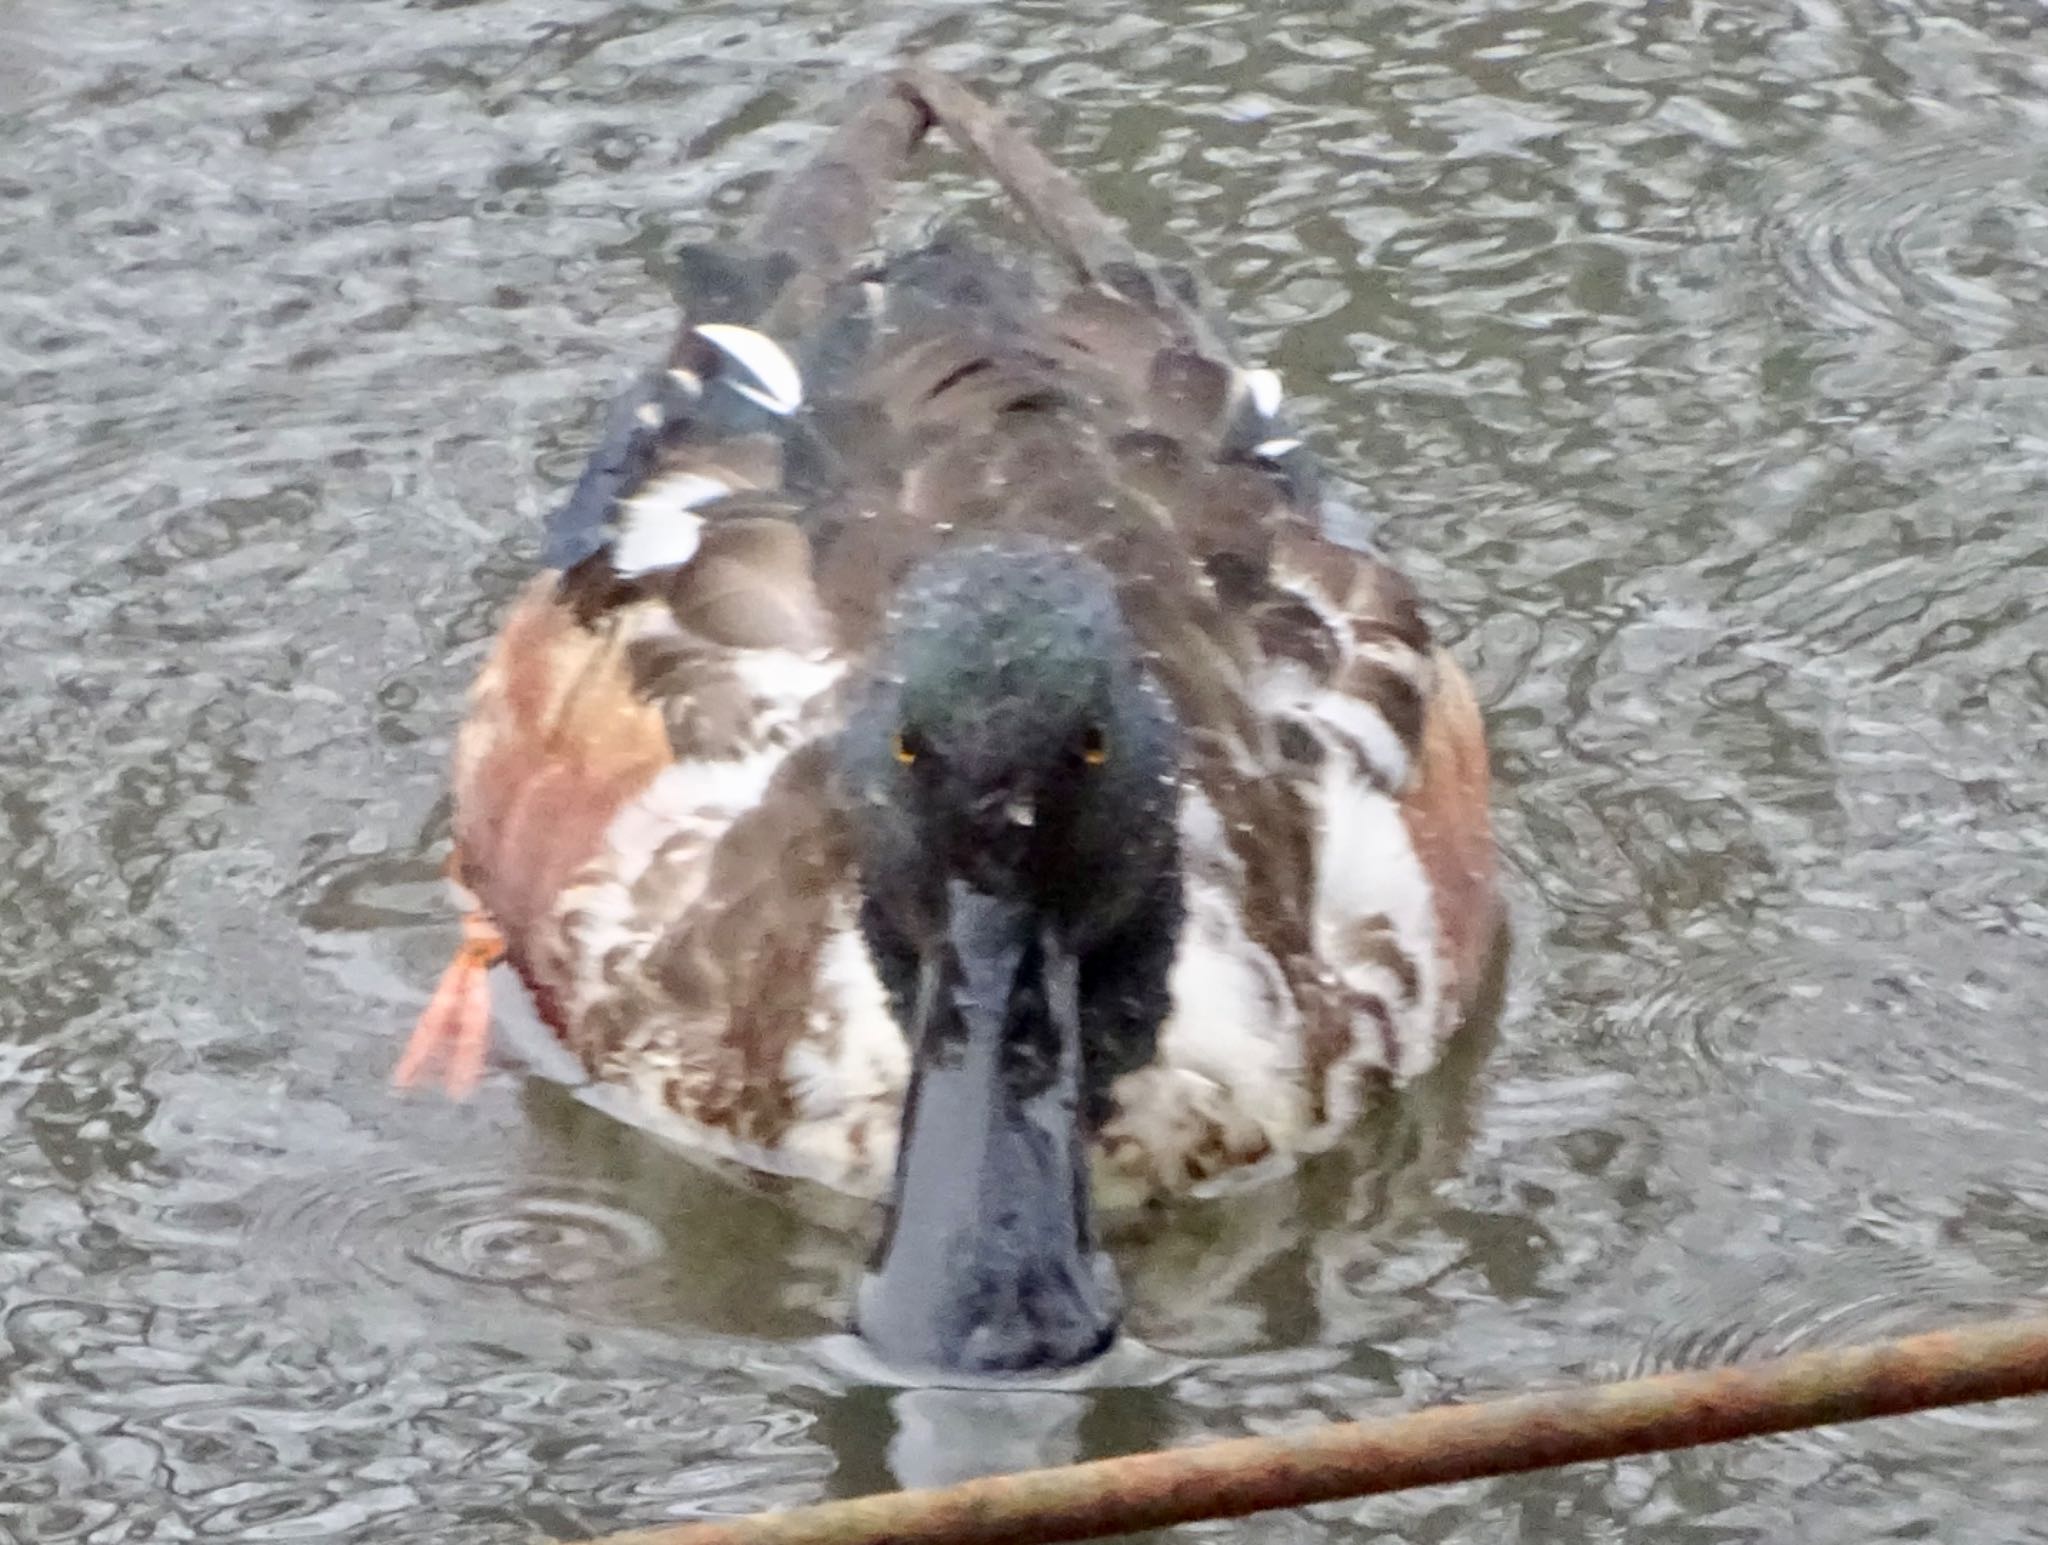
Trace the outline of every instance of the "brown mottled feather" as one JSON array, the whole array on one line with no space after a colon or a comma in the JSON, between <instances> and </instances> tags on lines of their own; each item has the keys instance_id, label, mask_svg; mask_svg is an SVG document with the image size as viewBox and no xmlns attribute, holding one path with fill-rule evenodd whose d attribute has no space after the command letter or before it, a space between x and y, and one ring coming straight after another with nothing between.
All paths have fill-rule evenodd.
<instances>
[{"instance_id":1,"label":"brown mottled feather","mask_svg":"<svg viewBox=\"0 0 2048 1545\"><path fill-rule=\"evenodd\" d=\"M679 1071L697 1118L765 1149L777 1144L794 1114L782 1068L789 1046L807 1027L818 950L824 940L835 894L844 883L850 859L844 826L831 795L825 747L813 744L786 760L755 806L734 820L711 853L704 888L719 904L694 908L673 923L648 959L640 990L658 1000L645 1006L658 1019L662 1002L693 1005L705 1015L722 1010L723 1022L697 1041L704 1054L698 1066ZM594 1071L622 1082L636 1076L620 1059L636 1045L632 1040L598 1054Z\"/></svg>"}]
</instances>

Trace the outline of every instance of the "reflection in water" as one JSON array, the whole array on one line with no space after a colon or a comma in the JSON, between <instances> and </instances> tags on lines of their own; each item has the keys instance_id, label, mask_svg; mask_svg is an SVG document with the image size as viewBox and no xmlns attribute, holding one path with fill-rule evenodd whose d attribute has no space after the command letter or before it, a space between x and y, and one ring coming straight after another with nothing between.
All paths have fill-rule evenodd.
<instances>
[{"instance_id":1,"label":"reflection in water","mask_svg":"<svg viewBox=\"0 0 2048 1545\"><path fill-rule=\"evenodd\" d=\"M891 1403L897 1426L887 1454L896 1485L903 1488L940 1486L981 1476L1076 1462L1086 1456L1081 1449L1081 1424L1089 1409L1086 1397L1071 1393L928 1389L902 1392Z\"/></svg>"},{"instance_id":2,"label":"reflection in water","mask_svg":"<svg viewBox=\"0 0 2048 1545\"><path fill-rule=\"evenodd\" d=\"M1950 0L1681 4L1334 0L1100 11L1051 3L635 7L597 0L236 8L0 0L0 373L0 621L9 649L0 738L0 1538L513 1541L784 1504L947 1472L997 1450L1100 1453L1889 1332L2038 1301L2048 1257L2037 1008L2048 963L2048 656L2039 619L2048 459L2048 186L2039 164L2048 71L2028 9ZM1488 700L1518 918L1497 1036L1282 1185L1114 1223L1137 1333L1176 1363L1162 1382L1001 1401L879 1387L816 1355L868 1247L868 1215L666 1155L555 1087L501 1074L466 1108L393 1100L383 1076L449 942L438 880L447 738L483 638L530 564L540 510L575 472L605 393L667 333L661 255L746 199L864 68L915 41L1024 105L1149 245L1204 262L1369 520L1416 574ZM2023 1540L2048 1516L2041 1414L2022 1406L1519 1479L1233 1526L1254 1540L1376 1532L1426 1542Z\"/></svg>"}]
</instances>

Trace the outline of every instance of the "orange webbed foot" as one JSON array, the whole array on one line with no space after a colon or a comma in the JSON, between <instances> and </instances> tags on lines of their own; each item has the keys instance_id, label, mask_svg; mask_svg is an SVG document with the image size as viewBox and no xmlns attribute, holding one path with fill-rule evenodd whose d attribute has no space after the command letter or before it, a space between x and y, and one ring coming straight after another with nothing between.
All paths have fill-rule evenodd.
<instances>
[{"instance_id":1,"label":"orange webbed foot","mask_svg":"<svg viewBox=\"0 0 2048 1545\"><path fill-rule=\"evenodd\" d=\"M506 952L503 938L483 913L474 910L463 919L463 940L443 974L391 1077L395 1087L411 1087L425 1076L430 1065L445 1058L441 1074L442 1088L454 1099L466 1098L481 1080L489 1038L488 969Z\"/></svg>"}]
</instances>

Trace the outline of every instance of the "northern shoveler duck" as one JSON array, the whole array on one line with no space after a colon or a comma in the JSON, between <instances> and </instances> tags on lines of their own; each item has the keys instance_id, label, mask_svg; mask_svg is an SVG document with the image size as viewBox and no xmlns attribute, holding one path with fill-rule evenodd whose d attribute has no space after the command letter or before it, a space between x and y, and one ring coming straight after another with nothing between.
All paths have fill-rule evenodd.
<instances>
[{"instance_id":1,"label":"northern shoveler duck","mask_svg":"<svg viewBox=\"0 0 2048 1545\"><path fill-rule=\"evenodd\" d=\"M485 967L503 954L586 1072L686 1145L889 1199L888 1224L854 1316L884 1356L957 1370L1040 1369L1088 1360L1118 1327L1116 1280L1095 1246L1091 1193L1162 1195L1329 1142L1360 1111L1366 1086L1428 1067L1480 982L1498 923L1483 725L1465 674L1432 639L1409 585L1386 561L1323 534L1311 459L1287 424L1276 374L1237 362L1186 274L1142 259L1063 173L956 81L916 66L872 87L814 159L785 176L747 236L680 257L682 324L669 356L622 397L477 679L455 757L455 874L471 900L464 941L397 1072L408 1083L445 1057L451 1088L474 1082L486 1041ZM948 234L906 254L858 261L893 178L934 125L983 163L1042 240L1037 263Z\"/></svg>"}]
</instances>

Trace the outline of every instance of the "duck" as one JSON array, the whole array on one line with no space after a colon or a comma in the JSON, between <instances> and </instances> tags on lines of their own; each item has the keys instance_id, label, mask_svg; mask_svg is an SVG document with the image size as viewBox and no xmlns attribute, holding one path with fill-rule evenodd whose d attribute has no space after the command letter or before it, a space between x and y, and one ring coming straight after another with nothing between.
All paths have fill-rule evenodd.
<instances>
[{"instance_id":1,"label":"duck","mask_svg":"<svg viewBox=\"0 0 2048 1545\"><path fill-rule=\"evenodd\" d=\"M1388 557L1327 531L1321 478L1273 370L1247 363L1190 270L1150 259L1009 119L956 78L914 61L862 86L815 152L779 177L744 230L676 253L677 332L666 354L615 399L580 478L547 522L538 571L512 600L471 688L454 749L451 875L463 915L461 941L393 1075L470 1092L488 1059L491 968L509 965L548 1033L617 1110L689 1151L814 1181L880 1204L880 1240L855 1296L852 1330L895 1363L973 1374L1029 1373L1087 1364L1116 1339L1123 1314L1114 1266L1098 1244L1102 1208L1193 1195L1299 1162L1362 1118L1374 1090L1424 1072L1470 1012L1502 934L1485 731L1474 689ZM937 130L1005 193L1022 230L1002 242L950 222L895 250L873 247L892 192Z\"/></svg>"}]
</instances>

